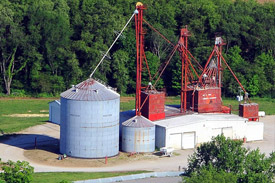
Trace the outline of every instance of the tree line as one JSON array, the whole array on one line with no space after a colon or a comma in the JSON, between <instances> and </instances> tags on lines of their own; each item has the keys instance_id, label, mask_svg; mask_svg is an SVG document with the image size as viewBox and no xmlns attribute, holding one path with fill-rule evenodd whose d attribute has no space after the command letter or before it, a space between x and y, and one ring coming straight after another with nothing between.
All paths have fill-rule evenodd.
<instances>
[{"instance_id":1,"label":"tree line","mask_svg":"<svg viewBox=\"0 0 275 183\"><path fill-rule=\"evenodd\" d=\"M90 74L120 31L132 14L135 8L136 1L130 0L1 0L0 5L0 93L19 95L46 96L57 95L72 85L88 78ZM189 40L189 50L197 59L201 65L205 64L214 44L215 35L221 35L227 44L223 50L223 55L241 82L252 96L275 97L275 8L274 3L259 3L254 0L162 0L155 1L150 0L143 1L147 8L144 12L144 18L173 43L177 44L180 28L186 25L192 34ZM135 93L135 62L136 58L135 29L134 21L132 21L97 71L95 72L94 77L103 80L123 94ZM151 30L148 26L144 25L146 30L145 41L145 49L148 62L152 73L156 72L166 59L173 48L155 32ZM164 73L157 87L166 89L168 94L179 94L180 88L181 62L177 53ZM235 96L238 92L238 85L227 68L223 70L223 96ZM148 83L148 74L144 73L143 84Z\"/></svg>"}]
</instances>

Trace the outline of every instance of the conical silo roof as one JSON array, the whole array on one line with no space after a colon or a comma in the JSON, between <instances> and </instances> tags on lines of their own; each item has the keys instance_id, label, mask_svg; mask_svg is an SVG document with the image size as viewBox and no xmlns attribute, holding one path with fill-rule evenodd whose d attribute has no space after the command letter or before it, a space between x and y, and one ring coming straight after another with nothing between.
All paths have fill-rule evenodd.
<instances>
[{"instance_id":1,"label":"conical silo roof","mask_svg":"<svg viewBox=\"0 0 275 183\"><path fill-rule=\"evenodd\" d=\"M156 125L153 123L148 119L142 116L137 116L139 115L135 116L122 123L122 125L127 127L142 128L152 127Z\"/></svg>"},{"instance_id":2,"label":"conical silo roof","mask_svg":"<svg viewBox=\"0 0 275 183\"><path fill-rule=\"evenodd\" d=\"M111 100L116 99L120 97L120 95L114 91L111 87L107 87L103 84L96 80L91 78L88 79L76 85L62 93L61 92L61 97L68 99L83 101L100 101Z\"/></svg>"}]
</instances>

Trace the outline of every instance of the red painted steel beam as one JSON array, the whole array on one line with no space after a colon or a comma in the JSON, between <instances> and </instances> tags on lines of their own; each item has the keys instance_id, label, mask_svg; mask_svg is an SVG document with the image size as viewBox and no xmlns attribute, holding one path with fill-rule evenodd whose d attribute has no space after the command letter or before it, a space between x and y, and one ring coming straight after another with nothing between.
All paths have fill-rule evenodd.
<instances>
[{"instance_id":1,"label":"red painted steel beam","mask_svg":"<svg viewBox=\"0 0 275 183\"><path fill-rule=\"evenodd\" d=\"M192 68L195 73L195 74L197 77L198 79L199 77L199 76L194 67L192 63L191 64L191 60L187 57L189 56L185 54L187 53L183 52L184 56L186 57L189 64ZM186 47L185 49L188 53L190 51L186 50Z\"/></svg>"},{"instance_id":2,"label":"red painted steel beam","mask_svg":"<svg viewBox=\"0 0 275 183\"><path fill-rule=\"evenodd\" d=\"M188 75L188 69L189 65L187 52L188 48L188 37L191 35L186 26L185 28L181 29L181 33L180 38L178 42L179 46L180 44L181 46L179 51L183 53L183 54L180 53L182 63L181 72L181 102L180 109L181 113L185 113L187 110L187 104L186 106L187 98L187 93ZM181 49L183 45L185 49Z\"/></svg>"},{"instance_id":3,"label":"red painted steel beam","mask_svg":"<svg viewBox=\"0 0 275 183\"><path fill-rule=\"evenodd\" d=\"M217 49L216 45L215 45L208 59L203 71L199 79L199 82L202 83L202 78L205 73L206 73L207 69L208 66L210 61L211 61L211 57L212 58L214 54Z\"/></svg>"},{"instance_id":4,"label":"red painted steel beam","mask_svg":"<svg viewBox=\"0 0 275 183\"><path fill-rule=\"evenodd\" d=\"M167 41L170 45L175 46L172 42L171 42L162 34L156 29L151 25L144 19L142 20L153 30L160 35L163 39Z\"/></svg>"},{"instance_id":5,"label":"red painted steel beam","mask_svg":"<svg viewBox=\"0 0 275 183\"><path fill-rule=\"evenodd\" d=\"M138 10L138 14L135 15L135 19L136 35L136 52L137 56L136 61L136 97L135 101L136 109L136 115L141 115L141 82L142 70L142 66L143 60L145 56L144 51L144 33L142 25L143 19L143 11L145 8L142 3L137 3L136 8Z\"/></svg>"},{"instance_id":6,"label":"red painted steel beam","mask_svg":"<svg viewBox=\"0 0 275 183\"><path fill-rule=\"evenodd\" d=\"M234 73L231 68L228 64L224 58L219 52L220 51L216 51L217 53L218 54L219 54L223 61L226 65L232 74L235 79L238 83L244 92L247 93L245 89L241 83L238 79L236 75Z\"/></svg>"}]
</instances>

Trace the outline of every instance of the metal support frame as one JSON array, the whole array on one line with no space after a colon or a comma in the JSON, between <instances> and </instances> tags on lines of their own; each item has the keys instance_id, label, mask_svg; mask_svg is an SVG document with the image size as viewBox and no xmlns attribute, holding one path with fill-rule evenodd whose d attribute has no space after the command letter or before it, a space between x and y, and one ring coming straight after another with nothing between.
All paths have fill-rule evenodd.
<instances>
[{"instance_id":1,"label":"metal support frame","mask_svg":"<svg viewBox=\"0 0 275 183\"><path fill-rule=\"evenodd\" d=\"M157 30L152 26L145 20L143 18L143 10L147 8L140 2L136 4L136 8L138 12L135 16L136 40L136 52L137 56L136 61L136 97L135 101L136 109L136 115L141 115L141 109L146 101L148 97L141 104L141 91L142 89L141 82L143 66L143 61L146 60L146 66L148 70L150 78L150 82L160 73L156 81L152 86L155 87L162 74L169 63L176 50L178 50L181 60L182 64L181 69L181 94L180 113L187 113L187 91L194 91L196 87L204 87L208 86L222 88L222 61L227 66L237 81L244 91L245 90L229 66L226 62L222 55L222 46L225 45L221 37L216 37L215 45L210 55L204 68L202 68L198 61L191 54L188 49L188 37L191 36L190 32L188 31L187 26L181 30L180 40L179 38L178 44L175 45L171 42ZM152 78L146 58L144 50L144 36L145 32L143 28L143 22L145 22L150 28L156 32L165 40L171 45L175 47L172 52L168 57L168 61L164 62L162 66L159 69ZM196 69L198 69L203 73L200 75L198 74L193 65L189 57L195 61L198 65ZM194 111L194 92L193 93L192 102ZM206 83L204 79L208 79L210 84ZM215 57L211 63L212 57Z\"/></svg>"},{"instance_id":2,"label":"metal support frame","mask_svg":"<svg viewBox=\"0 0 275 183\"><path fill-rule=\"evenodd\" d=\"M222 86L222 46L225 45L221 37L216 37L215 44L213 49L209 57L202 73L200 77L199 76L199 81L203 87L207 87L205 86L208 85L212 87L217 87L221 88ZM210 61L212 63L212 67L210 63ZM208 83L206 82L207 80L208 82ZM204 77L204 82L203 80ZM213 58L214 56L214 60Z\"/></svg>"},{"instance_id":3,"label":"metal support frame","mask_svg":"<svg viewBox=\"0 0 275 183\"><path fill-rule=\"evenodd\" d=\"M181 95L180 112L182 113L186 113L187 109L187 86L189 82L188 76L189 70L188 71L189 65L188 51L188 37L191 36L191 35L186 26L185 28L181 29L181 34L178 43L180 45L179 50L181 58L182 63L181 72Z\"/></svg>"},{"instance_id":4,"label":"metal support frame","mask_svg":"<svg viewBox=\"0 0 275 183\"><path fill-rule=\"evenodd\" d=\"M136 56L137 54L136 61L136 97L135 102L136 108L135 106L136 111L136 115L141 115L141 85L142 69L143 61L145 57L144 48L144 33L142 24L143 22L143 11L145 8L142 3L136 5L136 9L138 10L138 14L135 15L135 19L136 37Z\"/></svg>"}]
</instances>

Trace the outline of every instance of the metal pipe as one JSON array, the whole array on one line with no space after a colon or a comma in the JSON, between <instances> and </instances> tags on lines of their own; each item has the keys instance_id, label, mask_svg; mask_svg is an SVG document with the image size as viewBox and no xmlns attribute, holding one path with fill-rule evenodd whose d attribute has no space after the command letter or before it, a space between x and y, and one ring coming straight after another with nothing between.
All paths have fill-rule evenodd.
<instances>
[{"instance_id":1,"label":"metal pipe","mask_svg":"<svg viewBox=\"0 0 275 183\"><path fill-rule=\"evenodd\" d=\"M176 46L171 42L163 35L156 29L151 25L144 19L142 20L153 30L157 33L165 40L170 44L173 46Z\"/></svg>"},{"instance_id":2,"label":"metal pipe","mask_svg":"<svg viewBox=\"0 0 275 183\"><path fill-rule=\"evenodd\" d=\"M135 10L131 17L130 18L121 31L112 44L104 55L100 61L97 65L93 72L91 73L89 77L92 78L93 75L99 66L103 61L104 59L107 55L113 46L119 38L132 19L136 13L137 14L138 14L138 10Z\"/></svg>"},{"instance_id":3,"label":"metal pipe","mask_svg":"<svg viewBox=\"0 0 275 183\"><path fill-rule=\"evenodd\" d=\"M244 92L247 93L245 89L240 82L230 67L227 63L223 56L218 52L216 50L217 54L220 54L220 56L228 68L232 74L233 76L236 80Z\"/></svg>"},{"instance_id":4,"label":"metal pipe","mask_svg":"<svg viewBox=\"0 0 275 183\"><path fill-rule=\"evenodd\" d=\"M138 115L139 105L139 92L140 88L139 90L140 85L139 80L139 52L140 52L139 45L139 37L140 39L139 32L139 16L137 15L135 16L135 20L136 36L136 56L137 54L136 63L137 61L136 66L137 64L136 71L136 97L135 102L136 108L135 106L136 111L136 115Z\"/></svg>"}]
</instances>

